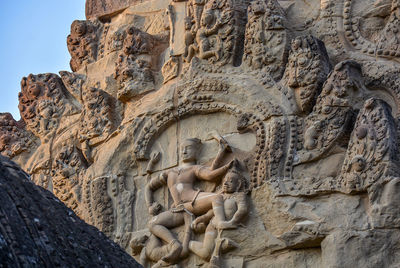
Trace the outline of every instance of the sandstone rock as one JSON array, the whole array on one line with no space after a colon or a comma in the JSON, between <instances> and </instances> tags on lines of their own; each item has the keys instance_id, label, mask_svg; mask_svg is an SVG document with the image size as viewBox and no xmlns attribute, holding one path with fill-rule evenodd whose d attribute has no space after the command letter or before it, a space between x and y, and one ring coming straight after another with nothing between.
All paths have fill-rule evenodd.
<instances>
[{"instance_id":1,"label":"sandstone rock","mask_svg":"<svg viewBox=\"0 0 400 268\"><path fill-rule=\"evenodd\" d=\"M119 11L128 7L129 5L139 3L142 1L140 0L88 0L86 1L85 10L85 14L87 19L99 17L105 15L111 14L114 12Z\"/></svg>"},{"instance_id":2,"label":"sandstone rock","mask_svg":"<svg viewBox=\"0 0 400 268\"><path fill-rule=\"evenodd\" d=\"M30 75L21 82L20 107L23 122L16 122L6 114L0 124L2 153L10 156L28 172L35 183L51 191L87 222L97 227L146 266L277 267L348 267L360 264L367 266L396 266L399 261L396 230L400 225L399 209L400 135L399 11L399 0L285 0L91 1L87 0L88 21L73 21L67 43L71 56L72 72L62 71L59 76L54 74Z\"/></svg>"},{"instance_id":3,"label":"sandstone rock","mask_svg":"<svg viewBox=\"0 0 400 268\"><path fill-rule=\"evenodd\" d=\"M331 234L326 238L322 244L323 254L323 260L322 265L325 267L352 267L356 266L369 267L397 267L400 263L398 255L398 248L399 250L398 239L399 235L398 230L376 230L356 231L338 231Z\"/></svg>"}]
</instances>

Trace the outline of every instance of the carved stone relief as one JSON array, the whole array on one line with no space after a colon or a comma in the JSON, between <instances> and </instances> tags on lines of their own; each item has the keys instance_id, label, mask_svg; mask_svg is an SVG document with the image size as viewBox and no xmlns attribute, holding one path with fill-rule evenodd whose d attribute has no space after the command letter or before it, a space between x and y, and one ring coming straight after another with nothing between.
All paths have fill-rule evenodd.
<instances>
[{"instance_id":1,"label":"carved stone relief","mask_svg":"<svg viewBox=\"0 0 400 268\"><path fill-rule=\"evenodd\" d=\"M0 113L0 153L3 155L11 158L23 152L31 149L34 145L34 141L32 135L25 130L23 121L16 122L10 113Z\"/></svg>"},{"instance_id":2,"label":"carved stone relief","mask_svg":"<svg viewBox=\"0 0 400 268\"><path fill-rule=\"evenodd\" d=\"M72 23L71 28L71 34L68 36L67 41L68 49L71 55L70 67L72 71L77 71L83 66L89 63L96 61L97 57L98 50L98 46L97 42L99 37L99 23L96 21L81 21L77 20Z\"/></svg>"},{"instance_id":3,"label":"carved stone relief","mask_svg":"<svg viewBox=\"0 0 400 268\"><path fill-rule=\"evenodd\" d=\"M246 32L244 54L243 60L247 65L253 69L258 69L267 68L266 72L278 80L282 75L287 58L288 49L291 31L288 28L288 23L286 22L285 13L276 0L261 0L251 2L248 8L248 21L246 27Z\"/></svg>"},{"instance_id":4,"label":"carved stone relief","mask_svg":"<svg viewBox=\"0 0 400 268\"><path fill-rule=\"evenodd\" d=\"M399 235L399 186L400 100L398 54L398 1L324 0L299 1L289 0L197 0L179 1L153 0L133 4L115 13L110 13L93 20L74 22L68 40L72 72L62 71L59 77L53 74L31 75L22 80L19 106L22 118L18 123L5 113L0 116L0 151L20 164L37 184L52 191L84 220L96 226L125 249L146 267L354 267L355 256L367 267L397 267L400 261L396 239ZM385 258L390 250L392 257Z\"/></svg>"},{"instance_id":5,"label":"carved stone relief","mask_svg":"<svg viewBox=\"0 0 400 268\"><path fill-rule=\"evenodd\" d=\"M119 85L119 89L117 95L118 99L123 102L127 102L133 99L137 99L150 91L154 90L154 77L149 62L140 59L136 59L132 56L128 56L120 55L117 63L115 72L114 77Z\"/></svg>"}]
</instances>

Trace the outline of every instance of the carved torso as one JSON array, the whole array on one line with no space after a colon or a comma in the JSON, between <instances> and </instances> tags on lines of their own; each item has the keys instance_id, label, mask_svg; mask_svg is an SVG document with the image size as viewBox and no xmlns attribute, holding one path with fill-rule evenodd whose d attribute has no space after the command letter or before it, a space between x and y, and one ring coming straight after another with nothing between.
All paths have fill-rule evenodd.
<instances>
[{"instance_id":1,"label":"carved torso","mask_svg":"<svg viewBox=\"0 0 400 268\"><path fill-rule=\"evenodd\" d=\"M175 169L168 172L167 185L176 206L177 205L182 204L188 202L192 202L195 197L197 192L194 188L194 183L196 179L196 174L201 167L202 166L194 165L195 166L173 168Z\"/></svg>"}]
</instances>

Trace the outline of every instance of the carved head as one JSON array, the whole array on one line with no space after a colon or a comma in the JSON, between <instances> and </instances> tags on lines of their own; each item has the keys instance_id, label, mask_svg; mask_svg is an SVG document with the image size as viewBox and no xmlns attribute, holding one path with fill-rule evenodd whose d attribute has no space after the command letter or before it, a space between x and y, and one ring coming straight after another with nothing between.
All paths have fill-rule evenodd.
<instances>
[{"instance_id":1,"label":"carved head","mask_svg":"<svg viewBox=\"0 0 400 268\"><path fill-rule=\"evenodd\" d=\"M349 100L353 94L355 94L360 91L363 86L363 83L361 67L358 63L354 61L349 60L341 62L335 66L334 71L329 75L328 79L324 85L322 90L321 97L325 99L325 104L329 106L350 106Z\"/></svg>"},{"instance_id":2,"label":"carved head","mask_svg":"<svg viewBox=\"0 0 400 268\"><path fill-rule=\"evenodd\" d=\"M195 138L189 138L184 141L181 146L181 157L183 162L195 162L197 159L198 154L200 150L201 145L201 141L199 139Z\"/></svg>"},{"instance_id":3,"label":"carved head","mask_svg":"<svg viewBox=\"0 0 400 268\"><path fill-rule=\"evenodd\" d=\"M132 255L134 255L135 256L140 254L143 248L143 246L144 248L149 237L145 234L140 236L132 238L132 239L130 242L130 246L132 251Z\"/></svg>"},{"instance_id":4,"label":"carved head","mask_svg":"<svg viewBox=\"0 0 400 268\"><path fill-rule=\"evenodd\" d=\"M360 172L364 170L366 166L366 162L363 156L359 155L356 155L351 161L351 167L353 171Z\"/></svg>"},{"instance_id":5,"label":"carved head","mask_svg":"<svg viewBox=\"0 0 400 268\"><path fill-rule=\"evenodd\" d=\"M316 121L312 126L307 129L304 135L304 146L306 150L312 150L316 148L317 146L318 140L318 136L320 133L321 127L321 123L320 121Z\"/></svg>"},{"instance_id":6,"label":"carved head","mask_svg":"<svg viewBox=\"0 0 400 268\"><path fill-rule=\"evenodd\" d=\"M63 105L60 101L65 98L64 93L66 90L61 80L57 75L48 73L50 74L43 74L35 75L31 74L27 77L24 77L21 82L21 91L19 94L19 108L21 113L21 117L25 120L29 119L33 119L36 115L36 107L41 100L52 100L62 111Z\"/></svg>"},{"instance_id":7,"label":"carved head","mask_svg":"<svg viewBox=\"0 0 400 268\"><path fill-rule=\"evenodd\" d=\"M185 30L191 30L192 26L192 21L191 17L185 17L184 21L185 25Z\"/></svg>"},{"instance_id":8,"label":"carved head","mask_svg":"<svg viewBox=\"0 0 400 268\"><path fill-rule=\"evenodd\" d=\"M75 33L77 36L81 36L85 35L87 31L87 27L85 22L84 21L76 20L72 23L71 28L71 33Z\"/></svg>"},{"instance_id":9,"label":"carved head","mask_svg":"<svg viewBox=\"0 0 400 268\"><path fill-rule=\"evenodd\" d=\"M251 121L250 114L245 113L241 115L240 116L237 123L237 130L242 133L246 131L246 129L247 131Z\"/></svg>"},{"instance_id":10,"label":"carved head","mask_svg":"<svg viewBox=\"0 0 400 268\"><path fill-rule=\"evenodd\" d=\"M52 103L50 101L46 100L40 100L37 107L37 112L40 114L44 112L46 110L50 109L50 107Z\"/></svg>"},{"instance_id":11,"label":"carved head","mask_svg":"<svg viewBox=\"0 0 400 268\"><path fill-rule=\"evenodd\" d=\"M33 97L38 97L41 92L41 89L40 84L36 83L34 84L29 85L28 89L28 93Z\"/></svg>"},{"instance_id":12,"label":"carved head","mask_svg":"<svg viewBox=\"0 0 400 268\"><path fill-rule=\"evenodd\" d=\"M132 77L133 73L133 69L128 67L126 69L125 67L122 71L122 77L123 81L124 81Z\"/></svg>"},{"instance_id":13,"label":"carved head","mask_svg":"<svg viewBox=\"0 0 400 268\"><path fill-rule=\"evenodd\" d=\"M326 79L331 68L325 47L323 42L311 36L301 36L292 40L290 53L284 76L287 86L293 89L298 106L302 112L310 112L315 102L317 96L320 91L323 84Z\"/></svg>"},{"instance_id":14,"label":"carved head","mask_svg":"<svg viewBox=\"0 0 400 268\"><path fill-rule=\"evenodd\" d=\"M247 187L247 182L245 178L235 169L230 169L227 173L224 178L222 185L222 189L223 193L227 193L230 194L236 192L240 192L244 191Z\"/></svg>"},{"instance_id":15,"label":"carved head","mask_svg":"<svg viewBox=\"0 0 400 268\"><path fill-rule=\"evenodd\" d=\"M210 26L213 24L214 20L214 17L215 19L213 12L211 10L207 10L202 14L201 21L201 26L205 27Z\"/></svg>"},{"instance_id":16,"label":"carved head","mask_svg":"<svg viewBox=\"0 0 400 268\"><path fill-rule=\"evenodd\" d=\"M260 15L265 13L266 12L264 2L260 0L256 1L251 2L250 7L249 5L248 12L249 14Z\"/></svg>"}]
</instances>

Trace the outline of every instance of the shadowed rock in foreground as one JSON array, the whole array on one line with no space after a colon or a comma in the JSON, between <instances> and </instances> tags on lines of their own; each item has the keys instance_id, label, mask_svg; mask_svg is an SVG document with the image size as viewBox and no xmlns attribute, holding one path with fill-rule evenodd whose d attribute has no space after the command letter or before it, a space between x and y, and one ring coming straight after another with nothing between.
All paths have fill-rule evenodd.
<instances>
[{"instance_id":1,"label":"shadowed rock in foreground","mask_svg":"<svg viewBox=\"0 0 400 268\"><path fill-rule=\"evenodd\" d=\"M28 175L21 170L18 166L6 158L0 155L0 267L141 267L124 251L94 227L85 223L80 219L51 193L36 185L30 181Z\"/></svg>"}]
</instances>

